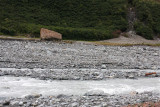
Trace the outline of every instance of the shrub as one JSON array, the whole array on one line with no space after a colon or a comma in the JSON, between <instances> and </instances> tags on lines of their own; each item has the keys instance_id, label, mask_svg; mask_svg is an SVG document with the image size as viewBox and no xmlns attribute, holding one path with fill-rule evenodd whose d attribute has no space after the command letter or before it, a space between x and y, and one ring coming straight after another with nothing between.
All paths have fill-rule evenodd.
<instances>
[{"instance_id":1,"label":"shrub","mask_svg":"<svg viewBox=\"0 0 160 107\"><path fill-rule=\"evenodd\" d=\"M66 27L62 27L48 26L40 25L30 24L22 23L20 24L16 24L12 25L12 29L8 27L2 27L0 28L0 32L1 32L8 35L23 34L30 34L31 37L40 37L40 29L42 28L46 28L52 30L53 30L62 34L63 35L63 39L67 39L84 40L97 40L108 39L112 37L113 35L112 36L109 32L108 34L109 31L98 30L94 29L84 28L76 28Z\"/></svg>"},{"instance_id":2,"label":"shrub","mask_svg":"<svg viewBox=\"0 0 160 107\"><path fill-rule=\"evenodd\" d=\"M16 35L16 31L14 29L10 28L0 27L0 32L7 35L12 35L12 36Z\"/></svg>"},{"instance_id":3,"label":"shrub","mask_svg":"<svg viewBox=\"0 0 160 107\"><path fill-rule=\"evenodd\" d=\"M25 34L27 33L32 34L33 38L34 36L38 37L39 35L39 31L41 27L50 28L59 32L63 34L64 38L69 39L98 40L110 38L113 36L111 32L118 30L125 31L127 28L127 21L126 16L127 6L127 1L125 0L62 0L44 0L46 1L40 0L16 0L18 1L12 0L0 0L0 22L5 22L0 24L3 26L1 27L5 27L5 30L13 30L18 34L24 33ZM3 32L8 33L8 31L4 31L4 29L3 28Z\"/></svg>"},{"instance_id":4,"label":"shrub","mask_svg":"<svg viewBox=\"0 0 160 107\"><path fill-rule=\"evenodd\" d=\"M157 35L160 33L160 3L155 0L133 0L133 3L136 9L137 18L140 23L139 24L141 25L136 24L137 28L136 26L136 30L138 34L143 34L141 35L148 39L150 39L154 38L150 36Z\"/></svg>"},{"instance_id":5,"label":"shrub","mask_svg":"<svg viewBox=\"0 0 160 107\"><path fill-rule=\"evenodd\" d=\"M106 32L100 30L90 29L75 28L69 28L57 27L53 27L50 29L58 32L62 34L64 39L69 39L84 40L98 40L107 39L111 38L109 34Z\"/></svg>"},{"instance_id":6,"label":"shrub","mask_svg":"<svg viewBox=\"0 0 160 107\"><path fill-rule=\"evenodd\" d=\"M152 29L147 26L146 27L143 23L139 22L136 22L134 26L137 33L137 34L142 36L147 39L153 39L153 33Z\"/></svg>"}]
</instances>

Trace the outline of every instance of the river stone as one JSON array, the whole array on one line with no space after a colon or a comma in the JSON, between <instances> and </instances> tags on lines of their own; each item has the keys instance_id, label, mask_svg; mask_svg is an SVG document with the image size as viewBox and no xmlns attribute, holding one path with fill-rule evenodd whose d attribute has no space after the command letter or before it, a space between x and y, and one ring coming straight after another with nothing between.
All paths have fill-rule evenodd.
<instances>
[{"instance_id":1,"label":"river stone","mask_svg":"<svg viewBox=\"0 0 160 107\"><path fill-rule=\"evenodd\" d=\"M135 79L135 76L133 75L131 75L127 78L131 79Z\"/></svg>"},{"instance_id":2,"label":"river stone","mask_svg":"<svg viewBox=\"0 0 160 107\"><path fill-rule=\"evenodd\" d=\"M65 98L67 96L63 94L59 94L58 96L57 94L57 98Z\"/></svg>"},{"instance_id":3,"label":"river stone","mask_svg":"<svg viewBox=\"0 0 160 107\"><path fill-rule=\"evenodd\" d=\"M3 104L3 106L9 106L10 105L10 101L5 101Z\"/></svg>"},{"instance_id":4,"label":"river stone","mask_svg":"<svg viewBox=\"0 0 160 107\"><path fill-rule=\"evenodd\" d=\"M101 67L102 69L106 69L106 65L102 65Z\"/></svg>"},{"instance_id":5,"label":"river stone","mask_svg":"<svg viewBox=\"0 0 160 107\"><path fill-rule=\"evenodd\" d=\"M33 95L35 97L33 98L38 98L42 96L42 94L37 94Z\"/></svg>"},{"instance_id":6,"label":"river stone","mask_svg":"<svg viewBox=\"0 0 160 107\"><path fill-rule=\"evenodd\" d=\"M29 99L38 98L42 96L42 94L36 94L32 95L28 95L24 97L27 99Z\"/></svg>"},{"instance_id":7,"label":"river stone","mask_svg":"<svg viewBox=\"0 0 160 107\"><path fill-rule=\"evenodd\" d=\"M155 53L152 55L157 56L158 56L158 53Z\"/></svg>"},{"instance_id":8,"label":"river stone","mask_svg":"<svg viewBox=\"0 0 160 107\"><path fill-rule=\"evenodd\" d=\"M71 104L71 107L78 107L79 104L76 102L75 102Z\"/></svg>"},{"instance_id":9,"label":"river stone","mask_svg":"<svg viewBox=\"0 0 160 107\"><path fill-rule=\"evenodd\" d=\"M61 40L62 38L62 34L58 33L59 32L52 31L47 29L41 28L40 34L40 38L43 40L51 40L56 39Z\"/></svg>"},{"instance_id":10,"label":"river stone","mask_svg":"<svg viewBox=\"0 0 160 107\"><path fill-rule=\"evenodd\" d=\"M24 104L21 100L19 103L19 106L22 106Z\"/></svg>"},{"instance_id":11,"label":"river stone","mask_svg":"<svg viewBox=\"0 0 160 107\"><path fill-rule=\"evenodd\" d=\"M19 101L11 101L10 105L13 106L18 106L19 105Z\"/></svg>"},{"instance_id":12,"label":"river stone","mask_svg":"<svg viewBox=\"0 0 160 107\"><path fill-rule=\"evenodd\" d=\"M105 95L104 91L100 90L92 90L84 94L84 96L101 96Z\"/></svg>"}]
</instances>

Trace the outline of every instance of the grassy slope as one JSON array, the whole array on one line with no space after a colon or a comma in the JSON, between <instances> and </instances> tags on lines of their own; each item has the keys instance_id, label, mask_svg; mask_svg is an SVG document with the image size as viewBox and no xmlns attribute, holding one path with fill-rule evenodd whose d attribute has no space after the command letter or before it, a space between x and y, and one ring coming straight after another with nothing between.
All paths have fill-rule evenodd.
<instances>
[{"instance_id":1,"label":"grassy slope","mask_svg":"<svg viewBox=\"0 0 160 107\"><path fill-rule=\"evenodd\" d=\"M135 24L135 28L137 33L148 39L152 39L153 35L159 36L160 38L160 4L159 0L134 0L133 5L135 6L138 20L137 21Z\"/></svg>"},{"instance_id":2,"label":"grassy slope","mask_svg":"<svg viewBox=\"0 0 160 107\"><path fill-rule=\"evenodd\" d=\"M44 0L46 1L40 0L16 0L18 1L12 0L0 0L0 12L1 32L6 33L8 33L14 35L18 33L32 33L34 34L39 32L40 27L45 27L58 31L64 35L65 36L63 37L75 39L74 38L78 39L82 39L82 37L86 39L101 39L110 38L118 35L112 35L112 31L113 32L117 30L125 31L127 27L126 13L127 7L126 8L127 3L126 0Z\"/></svg>"},{"instance_id":3,"label":"grassy slope","mask_svg":"<svg viewBox=\"0 0 160 107\"><path fill-rule=\"evenodd\" d=\"M107 39L117 37L120 31L125 31L127 28L127 0L44 0L4 0L0 0L0 32L6 34L13 35L24 34L28 34L33 35L38 37L41 26L42 27L57 31L63 34L63 37L66 39L92 40L96 40ZM133 5L136 7L137 11L138 20L135 24L135 28L138 34L142 35L146 38L151 39L153 35L160 35L160 7L159 3L148 0L132 0L134 1Z\"/></svg>"}]
</instances>

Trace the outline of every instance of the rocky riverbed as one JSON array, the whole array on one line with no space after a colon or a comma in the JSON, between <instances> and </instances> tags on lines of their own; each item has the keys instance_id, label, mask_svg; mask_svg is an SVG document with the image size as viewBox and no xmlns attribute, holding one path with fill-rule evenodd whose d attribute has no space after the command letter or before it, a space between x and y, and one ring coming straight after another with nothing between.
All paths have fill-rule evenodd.
<instances>
[{"instance_id":1,"label":"rocky riverbed","mask_svg":"<svg viewBox=\"0 0 160 107\"><path fill-rule=\"evenodd\" d=\"M82 42L70 44L62 43L47 42L31 41L12 41L0 40L0 67L3 68L41 68L56 69L77 68L101 68L101 67L109 69L160 69L160 57L159 59L160 52L160 48L158 47L136 46L130 46L126 47L118 46L100 46L102 45L96 46L98 45L85 44Z\"/></svg>"},{"instance_id":2,"label":"rocky riverbed","mask_svg":"<svg viewBox=\"0 0 160 107\"><path fill-rule=\"evenodd\" d=\"M28 68L23 69L7 68L0 68L0 76L5 76L9 75L18 77L20 76L24 77L28 77L37 78L43 80L100 80L113 79L117 78L126 79L135 79L147 77L160 77L160 70L155 70L147 69L143 70L137 69L36 69L38 68L32 69L26 69ZM150 72L155 72L158 74L152 74L154 75L145 76L147 75L145 74Z\"/></svg>"},{"instance_id":3,"label":"rocky riverbed","mask_svg":"<svg viewBox=\"0 0 160 107\"><path fill-rule=\"evenodd\" d=\"M137 94L137 93L129 95L100 95L102 94L95 95L91 95L85 96L87 95L81 96L68 96L64 95L52 96L44 97L40 95L32 95L26 96L26 97L22 99L23 98L11 98L7 100L0 100L1 107L2 106L7 106L16 107L20 106L27 107L36 107L34 106L43 107L120 107L126 105L132 105L137 103L141 103L151 101L155 102L159 101L159 97L160 95L156 93L156 95L154 92L154 94L150 92L143 92L145 93Z\"/></svg>"},{"instance_id":4,"label":"rocky riverbed","mask_svg":"<svg viewBox=\"0 0 160 107\"><path fill-rule=\"evenodd\" d=\"M152 75L148 77L159 77L160 71L160 47L138 46L130 46L126 47L118 46L106 46L90 44L86 44L82 42L74 43L70 44L62 43L47 42L35 41L20 41L4 40L0 40L0 76L5 76L7 75L19 77L28 77L35 78L43 80L52 80L50 81L59 80L76 80L80 81L91 80L106 80L110 78L133 79L145 78L147 76L145 74L149 72L156 72L157 74ZM2 96L0 96L0 106L9 106L13 107L22 106L27 107L34 106L38 106L45 107L43 106L62 107L93 107L91 106L100 107L116 107L123 106L131 104L141 103L149 101L159 101L160 94L155 92L141 92L143 93L132 92L129 94L116 94L112 95L108 94L101 94L101 90L99 93L95 92L92 94L87 94L79 96L75 95L70 96L68 95L49 96L37 95L29 95L23 98L5 98Z\"/></svg>"}]
</instances>

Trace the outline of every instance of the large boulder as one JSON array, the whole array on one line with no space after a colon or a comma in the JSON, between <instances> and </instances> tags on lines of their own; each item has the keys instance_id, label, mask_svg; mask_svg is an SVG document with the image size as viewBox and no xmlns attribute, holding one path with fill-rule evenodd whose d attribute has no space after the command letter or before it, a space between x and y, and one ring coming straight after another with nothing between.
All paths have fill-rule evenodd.
<instances>
[{"instance_id":1,"label":"large boulder","mask_svg":"<svg viewBox=\"0 0 160 107\"><path fill-rule=\"evenodd\" d=\"M62 39L62 34L58 33L59 32L52 31L47 29L41 28L40 35L41 40L57 40L55 39L60 40Z\"/></svg>"}]
</instances>

